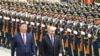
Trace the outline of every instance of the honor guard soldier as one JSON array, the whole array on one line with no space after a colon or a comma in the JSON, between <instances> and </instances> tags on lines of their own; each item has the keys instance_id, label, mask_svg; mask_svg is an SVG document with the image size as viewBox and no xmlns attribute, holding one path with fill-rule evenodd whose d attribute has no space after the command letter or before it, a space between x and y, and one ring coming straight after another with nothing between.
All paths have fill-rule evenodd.
<instances>
[{"instance_id":1,"label":"honor guard soldier","mask_svg":"<svg viewBox=\"0 0 100 56\"><path fill-rule=\"evenodd\" d=\"M66 31L65 35L66 39L65 41L65 45L66 55L73 56L74 54L73 48L72 44L73 42L72 29L72 20L71 16L73 16L69 13L66 15L68 16L67 23L65 30L66 30L65 33Z\"/></svg>"},{"instance_id":2,"label":"honor guard soldier","mask_svg":"<svg viewBox=\"0 0 100 56\"><path fill-rule=\"evenodd\" d=\"M95 56L99 56L100 54L100 18L95 18L94 25L95 25L93 30L94 34L94 39L93 37L94 43L94 54Z\"/></svg>"},{"instance_id":3,"label":"honor guard soldier","mask_svg":"<svg viewBox=\"0 0 100 56\"><path fill-rule=\"evenodd\" d=\"M8 8L7 3L3 6L5 6L3 9L4 14L3 15L3 29L2 27L3 34L2 44L3 43L2 45L5 47L6 47L7 39L8 27L6 22L10 19L8 19L7 10Z\"/></svg>"},{"instance_id":4,"label":"honor guard soldier","mask_svg":"<svg viewBox=\"0 0 100 56\"><path fill-rule=\"evenodd\" d=\"M83 16L83 12L80 16L78 25L79 35L79 50L78 55L83 56L84 56L84 44L85 32L85 19L86 21L84 14Z\"/></svg>"},{"instance_id":5,"label":"honor guard soldier","mask_svg":"<svg viewBox=\"0 0 100 56\"><path fill-rule=\"evenodd\" d=\"M3 17L3 12L0 8L0 47L2 43L1 41L3 36L2 35L2 34L3 22L2 23L3 19L2 21Z\"/></svg>"},{"instance_id":6,"label":"honor guard soldier","mask_svg":"<svg viewBox=\"0 0 100 56\"><path fill-rule=\"evenodd\" d=\"M87 51L86 52L87 56L93 56L94 54L93 41L92 42L93 38L93 28L94 24L93 26L94 22L94 18L93 20L94 17L90 15L89 17L88 15L87 21L87 25L88 23L87 28L87 37L86 35L87 39Z\"/></svg>"},{"instance_id":7,"label":"honor guard soldier","mask_svg":"<svg viewBox=\"0 0 100 56\"><path fill-rule=\"evenodd\" d=\"M5 47L10 48L11 46L11 44L10 46L12 37L11 32L11 19L9 15L7 23L8 30L7 37L7 41L6 45L8 46Z\"/></svg>"},{"instance_id":8,"label":"honor guard soldier","mask_svg":"<svg viewBox=\"0 0 100 56\"><path fill-rule=\"evenodd\" d=\"M79 49L79 45L80 41L79 43L80 39L79 41L80 38L78 37L79 35L79 29L78 24L79 22L77 17L78 17L77 11L76 13L75 11L73 15L72 18L73 16L72 23L72 28L73 40L73 48L74 56L78 56L78 51L79 51L78 47Z\"/></svg>"}]
</instances>

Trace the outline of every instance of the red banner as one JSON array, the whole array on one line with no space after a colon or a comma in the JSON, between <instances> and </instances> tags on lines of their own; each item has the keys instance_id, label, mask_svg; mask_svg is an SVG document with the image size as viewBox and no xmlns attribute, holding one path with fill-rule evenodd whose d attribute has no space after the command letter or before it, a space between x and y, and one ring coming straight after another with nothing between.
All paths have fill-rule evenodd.
<instances>
[{"instance_id":1,"label":"red banner","mask_svg":"<svg viewBox=\"0 0 100 56\"><path fill-rule=\"evenodd\" d=\"M92 4L93 2L93 0L85 0L85 4Z\"/></svg>"}]
</instances>

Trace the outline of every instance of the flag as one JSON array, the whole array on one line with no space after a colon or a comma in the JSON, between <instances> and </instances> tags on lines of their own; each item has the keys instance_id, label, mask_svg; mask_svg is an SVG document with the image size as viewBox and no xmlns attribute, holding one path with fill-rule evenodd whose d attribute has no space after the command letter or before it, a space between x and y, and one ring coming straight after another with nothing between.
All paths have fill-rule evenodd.
<instances>
[{"instance_id":1,"label":"flag","mask_svg":"<svg viewBox=\"0 0 100 56\"><path fill-rule=\"evenodd\" d=\"M89 4L93 4L93 0L85 0L85 4L88 5Z\"/></svg>"}]
</instances>

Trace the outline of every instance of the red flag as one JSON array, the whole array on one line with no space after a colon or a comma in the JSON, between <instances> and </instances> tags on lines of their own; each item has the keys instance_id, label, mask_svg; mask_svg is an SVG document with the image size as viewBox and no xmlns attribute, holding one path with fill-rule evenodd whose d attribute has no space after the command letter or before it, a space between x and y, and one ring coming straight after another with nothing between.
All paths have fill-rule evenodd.
<instances>
[{"instance_id":1,"label":"red flag","mask_svg":"<svg viewBox=\"0 0 100 56\"><path fill-rule=\"evenodd\" d=\"M85 4L92 4L93 2L93 0L85 0Z\"/></svg>"}]
</instances>

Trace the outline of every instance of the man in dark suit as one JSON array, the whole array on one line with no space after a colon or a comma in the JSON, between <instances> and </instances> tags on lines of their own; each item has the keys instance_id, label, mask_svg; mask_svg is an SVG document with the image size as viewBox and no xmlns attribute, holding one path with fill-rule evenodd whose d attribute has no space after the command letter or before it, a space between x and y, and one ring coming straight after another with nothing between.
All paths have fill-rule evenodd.
<instances>
[{"instance_id":1,"label":"man in dark suit","mask_svg":"<svg viewBox=\"0 0 100 56\"><path fill-rule=\"evenodd\" d=\"M51 26L49 27L48 28L48 33L45 35L44 36L42 42L42 50L43 48L42 52L42 56L62 56L62 48L60 38L58 35L55 35L55 27Z\"/></svg>"},{"instance_id":2,"label":"man in dark suit","mask_svg":"<svg viewBox=\"0 0 100 56\"><path fill-rule=\"evenodd\" d=\"M14 56L15 49L16 51L16 56L36 56L36 51L34 43L33 38L31 34L27 33L27 25L24 23L23 22L20 26L20 33L18 33L13 37L12 41L11 52L11 56Z\"/></svg>"}]
</instances>

